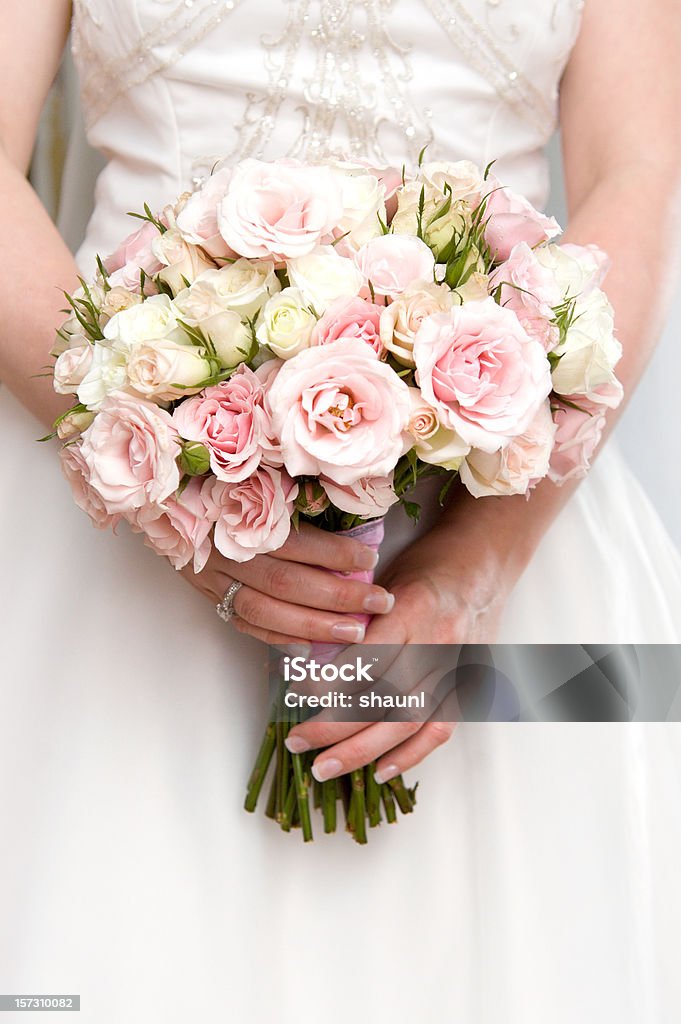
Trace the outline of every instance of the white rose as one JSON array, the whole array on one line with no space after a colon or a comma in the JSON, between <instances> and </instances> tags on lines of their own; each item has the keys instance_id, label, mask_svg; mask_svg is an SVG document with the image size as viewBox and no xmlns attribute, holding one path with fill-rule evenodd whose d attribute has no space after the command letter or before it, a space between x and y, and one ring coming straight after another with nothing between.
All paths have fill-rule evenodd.
<instances>
[{"instance_id":1,"label":"white rose","mask_svg":"<svg viewBox=\"0 0 681 1024\"><path fill-rule=\"evenodd\" d=\"M283 359L290 358L309 346L313 329L317 320L310 308L309 302L298 288L286 288L268 300L263 310L262 321L257 331L257 338L260 343L267 346L278 356Z\"/></svg>"},{"instance_id":2,"label":"white rose","mask_svg":"<svg viewBox=\"0 0 681 1024\"><path fill-rule=\"evenodd\" d=\"M109 347L99 343L93 346L93 354L91 367L78 388L77 393L79 401L89 409L97 411L108 394L126 388L127 382L126 351Z\"/></svg>"},{"instance_id":3,"label":"white rose","mask_svg":"<svg viewBox=\"0 0 681 1024\"><path fill-rule=\"evenodd\" d=\"M561 245L553 243L537 246L533 251L538 261L554 275L562 295L566 298L585 297L587 293L599 284L607 270L608 260L605 254L595 246L579 246L566 243Z\"/></svg>"},{"instance_id":4,"label":"white rose","mask_svg":"<svg viewBox=\"0 0 681 1024\"><path fill-rule=\"evenodd\" d=\"M223 368L231 368L248 359L253 347L253 339L250 327L244 323L238 313L232 310L224 310L204 319L201 323L201 329L204 335L212 344L219 362Z\"/></svg>"},{"instance_id":5,"label":"white rose","mask_svg":"<svg viewBox=\"0 0 681 1024\"><path fill-rule=\"evenodd\" d=\"M318 314L322 314L334 300L341 297L353 297L358 295L364 284L363 276L352 260L338 254L332 246L319 246L309 254L287 262L287 268L291 285L299 289Z\"/></svg>"},{"instance_id":6,"label":"white rose","mask_svg":"<svg viewBox=\"0 0 681 1024\"><path fill-rule=\"evenodd\" d=\"M281 286L274 269L274 264L270 261L240 258L233 263L220 268L207 271L194 282L188 292L183 292L178 298L178 305L184 314L198 322L206 317L223 310L232 310L245 319L255 317L270 296L279 291Z\"/></svg>"},{"instance_id":7,"label":"white rose","mask_svg":"<svg viewBox=\"0 0 681 1024\"><path fill-rule=\"evenodd\" d=\"M615 380L613 371L622 354L622 347L614 335L614 315L612 307L604 293L595 287L585 298L576 304L574 321L567 332L566 339L554 350L561 358L552 371L553 390L562 395L588 394L600 387L611 384Z\"/></svg>"},{"instance_id":8,"label":"white rose","mask_svg":"<svg viewBox=\"0 0 681 1024\"><path fill-rule=\"evenodd\" d=\"M463 303L471 301L481 301L487 298L490 294L489 287L489 275L478 272L473 272L468 278L463 285L457 287L453 293L455 299Z\"/></svg>"},{"instance_id":9,"label":"white rose","mask_svg":"<svg viewBox=\"0 0 681 1024\"><path fill-rule=\"evenodd\" d=\"M128 362L127 370L129 385L140 394L157 401L173 401L199 390L199 385L210 375L211 369L204 349L190 345L183 345L167 339L150 344L136 345Z\"/></svg>"},{"instance_id":10,"label":"white rose","mask_svg":"<svg viewBox=\"0 0 681 1024\"><path fill-rule=\"evenodd\" d=\"M380 337L383 344L402 365L414 367L413 350L414 338L424 319L432 314L450 309L454 303L453 293L446 285L429 282L417 282L382 310L380 320Z\"/></svg>"},{"instance_id":11,"label":"white rose","mask_svg":"<svg viewBox=\"0 0 681 1024\"><path fill-rule=\"evenodd\" d=\"M339 252L343 255L350 255L358 250L364 243L382 233L380 221L387 222L387 216L385 204L385 188L375 175L366 173L362 174L345 173L340 176L343 207L343 215L333 234L338 238L342 238L338 245Z\"/></svg>"},{"instance_id":12,"label":"white rose","mask_svg":"<svg viewBox=\"0 0 681 1024\"><path fill-rule=\"evenodd\" d=\"M419 176L426 185L444 194L445 186L448 186L448 195L451 188L452 202L464 201L474 207L478 205L482 197L485 186L480 168L469 160L458 161L430 161L423 164L420 169Z\"/></svg>"},{"instance_id":13,"label":"white rose","mask_svg":"<svg viewBox=\"0 0 681 1024\"><path fill-rule=\"evenodd\" d=\"M186 287L186 282L191 283L206 270L214 267L214 263L197 247L186 242L178 229L174 227L154 238L151 248L155 257L164 266L157 275L172 291L175 296Z\"/></svg>"},{"instance_id":14,"label":"white rose","mask_svg":"<svg viewBox=\"0 0 681 1024\"><path fill-rule=\"evenodd\" d=\"M56 392L60 394L75 394L92 366L94 348L92 344L86 343L80 346L69 348L58 357L55 364L53 385Z\"/></svg>"},{"instance_id":15,"label":"white rose","mask_svg":"<svg viewBox=\"0 0 681 1024\"><path fill-rule=\"evenodd\" d=\"M149 297L143 303L124 309L112 317L104 328L103 333L110 347L121 353L128 353L138 344L167 339L182 341L184 334L178 324L178 311L168 296L162 294Z\"/></svg>"}]
</instances>

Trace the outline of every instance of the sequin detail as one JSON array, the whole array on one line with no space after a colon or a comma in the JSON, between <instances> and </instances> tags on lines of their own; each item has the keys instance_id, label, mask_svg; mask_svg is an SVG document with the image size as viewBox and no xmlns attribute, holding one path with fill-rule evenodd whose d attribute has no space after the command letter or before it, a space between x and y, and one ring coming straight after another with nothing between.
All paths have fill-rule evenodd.
<instances>
[{"instance_id":1,"label":"sequin detail","mask_svg":"<svg viewBox=\"0 0 681 1024\"><path fill-rule=\"evenodd\" d=\"M396 0L300 0L290 3L285 27L276 38L261 36L268 85L262 93L249 93L243 118L237 126L238 140L232 157L264 156L283 104L293 102L301 124L288 150L288 155L306 159L337 157L346 159L363 158L385 163L381 139L383 129L397 130L403 137L405 155L413 157L434 138L430 124L431 111L416 109L409 97L408 85L413 76L409 60L410 47L400 45L390 31L390 19Z\"/></svg>"},{"instance_id":2,"label":"sequin detail","mask_svg":"<svg viewBox=\"0 0 681 1024\"><path fill-rule=\"evenodd\" d=\"M169 2L160 6L161 19L151 28L142 34L125 54L116 56L107 61L101 61L98 48L91 40L91 28L100 26L88 0L74 0L72 50L81 75L81 91L86 123L88 129L105 114L119 97L134 87L142 84L175 64L213 30L240 4L243 0L181 0L168 9Z\"/></svg>"}]
</instances>

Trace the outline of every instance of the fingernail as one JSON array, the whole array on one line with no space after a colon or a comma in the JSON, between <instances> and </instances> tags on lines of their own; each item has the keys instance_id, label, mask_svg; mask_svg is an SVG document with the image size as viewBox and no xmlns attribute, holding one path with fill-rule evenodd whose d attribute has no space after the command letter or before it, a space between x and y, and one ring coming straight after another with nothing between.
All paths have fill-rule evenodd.
<instances>
[{"instance_id":1,"label":"fingernail","mask_svg":"<svg viewBox=\"0 0 681 1024\"><path fill-rule=\"evenodd\" d=\"M319 783L335 777L342 773L343 769L342 763L338 759L329 758L313 765L311 770L314 777Z\"/></svg>"},{"instance_id":2,"label":"fingernail","mask_svg":"<svg viewBox=\"0 0 681 1024\"><path fill-rule=\"evenodd\" d=\"M299 736L288 736L284 741L285 745L290 753L297 754L309 751L311 749L310 745L306 740Z\"/></svg>"},{"instance_id":3,"label":"fingernail","mask_svg":"<svg viewBox=\"0 0 681 1024\"><path fill-rule=\"evenodd\" d=\"M379 560L379 553L368 548L364 548L358 552L354 560L357 569L366 571L374 569L377 565Z\"/></svg>"},{"instance_id":4,"label":"fingernail","mask_svg":"<svg viewBox=\"0 0 681 1024\"><path fill-rule=\"evenodd\" d=\"M332 636L336 639L352 643L358 643L363 641L365 634L365 627L360 623L340 622L333 625L331 632Z\"/></svg>"},{"instance_id":5,"label":"fingernail","mask_svg":"<svg viewBox=\"0 0 681 1024\"><path fill-rule=\"evenodd\" d=\"M363 602L363 608L366 612L374 614L382 614L389 613L393 608L395 603L395 599L394 595L385 591L377 591L368 595Z\"/></svg>"},{"instance_id":6,"label":"fingernail","mask_svg":"<svg viewBox=\"0 0 681 1024\"><path fill-rule=\"evenodd\" d=\"M395 765L392 764L374 772L374 778L377 784L383 784L396 777L400 774L400 769Z\"/></svg>"},{"instance_id":7,"label":"fingernail","mask_svg":"<svg viewBox=\"0 0 681 1024\"><path fill-rule=\"evenodd\" d=\"M298 657L307 658L311 653L311 646L299 644L290 644L286 646L286 650L290 655L292 657Z\"/></svg>"}]
</instances>

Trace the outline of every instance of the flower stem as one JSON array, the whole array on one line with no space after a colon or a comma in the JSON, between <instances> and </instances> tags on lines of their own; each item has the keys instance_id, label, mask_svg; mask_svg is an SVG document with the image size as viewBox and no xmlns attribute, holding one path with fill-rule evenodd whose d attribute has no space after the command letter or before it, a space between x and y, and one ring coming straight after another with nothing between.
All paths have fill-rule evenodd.
<instances>
[{"instance_id":1,"label":"flower stem","mask_svg":"<svg viewBox=\"0 0 681 1024\"><path fill-rule=\"evenodd\" d=\"M354 840L360 844L365 844L367 841L365 807L365 792L364 769L357 769L351 773L352 787L351 808L351 812Z\"/></svg>"},{"instance_id":2,"label":"flower stem","mask_svg":"<svg viewBox=\"0 0 681 1024\"><path fill-rule=\"evenodd\" d=\"M366 804L370 827L375 827L381 823L381 816L380 795L381 797L380 785L375 781L374 774L376 765L375 762L366 767L365 774Z\"/></svg>"},{"instance_id":3,"label":"flower stem","mask_svg":"<svg viewBox=\"0 0 681 1024\"><path fill-rule=\"evenodd\" d=\"M276 745L276 727L274 722L270 722L265 732L259 753L249 780L245 802L245 809L250 812L254 812Z\"/></svg>"},{"instance_id":4,"label":"flower stem","mask_svg":"<svg viewBox=\"0 0 681 1024\"><path fill-rule=\"evenodd\" d=\"M336 831L337 819L337 810L336 806L337 796L337 787L336 780L332 779L321 783L321 794L325 833L332 833Z\"/></svg>"},{"instance_id":5,"label":"flower stem","mask_svg":"<svg viewBox=\"0 0 681 1024\"><path fill-rule=\"evenodd\" d=\"M303 756L291 755L297 800L297 805L305 843L313 840L313 834L310 814L309 793L309 775L304 771Z\"/></svg>"},{"instance_id":6,"label":"flower stem","mask_svg":"<svg viewBox=\"0 0 681 1024\"><path fill-rule=\"evenodd\" d=\"M386 815L386 819L388 823L397 823L397 815L395 801L392 791L389 785L386 783L381 786L381 794Z\"/></svg>"},{"instance_id":7,"label":"flower stem","mask_svg":"<svg viewBox=\"0 0 681 1024\"><path fill-rule=\"evenodd\" d=\"M405 786L401 775L389 781L388 784L402 813L407 814L412 812L415 802L413 791L410 793Z\"/></svg>"}]
</instances>

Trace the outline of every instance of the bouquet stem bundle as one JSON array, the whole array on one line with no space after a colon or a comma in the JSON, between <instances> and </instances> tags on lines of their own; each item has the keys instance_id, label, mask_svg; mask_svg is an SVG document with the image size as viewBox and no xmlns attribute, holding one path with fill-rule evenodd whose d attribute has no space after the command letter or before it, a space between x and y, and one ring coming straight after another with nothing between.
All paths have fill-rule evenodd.
<instances>
[{"instance_id":1,"label":"bouquet stem bundle","mask_svg":"<svg viewBox=\"0 0 681 1024\"><path fill-rule=\"evenodd\" d=\"M377 827L384 819L389 823L397 822L397 807L404 815L412 812L416 802L416 786L408 788L401 776L380 785L374 778L375 762L335 779L319 782L312 777L311 767L316 755L315 751L298 754L289 753L284 742L291 728L303 720L296 710L284 708L286 686L282 683L272 718L268 724L250 777L244 807L249 812L255 811L270 769L274 765L265 812L268 817L277 822L283 831L300 828L304 842L313 841L312 810L322 811L324 833L336 832L338 825L338 806L340 802L346 830L358 844L364 844L368 841L367 828Z\"/></svg>"}]
</instances>

